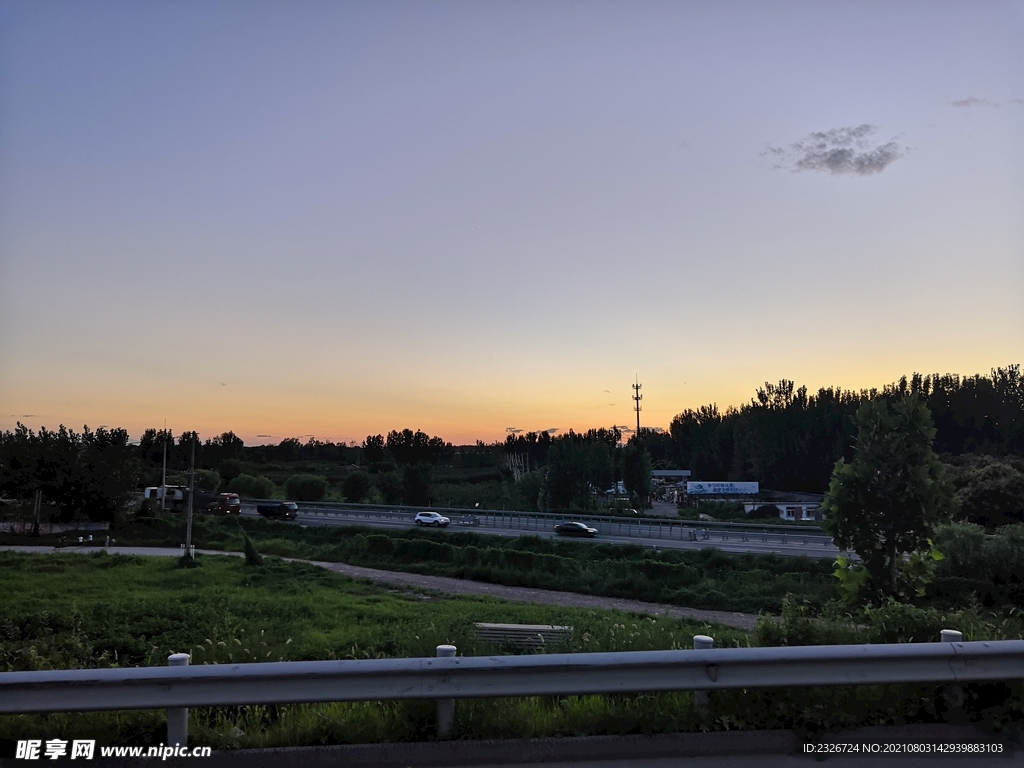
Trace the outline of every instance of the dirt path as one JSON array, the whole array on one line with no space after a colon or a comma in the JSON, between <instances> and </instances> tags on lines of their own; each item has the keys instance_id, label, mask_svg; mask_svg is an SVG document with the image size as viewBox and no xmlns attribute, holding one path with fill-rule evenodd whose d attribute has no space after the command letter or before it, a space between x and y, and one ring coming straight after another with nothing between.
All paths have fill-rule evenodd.
<instances>
[{"instance_id":1,"label":"dirt path","mask_svg":"<svg viewBox=\"0 0 1024 768\"><path fill-rule=\"evenodd\" d=\"M581 608L608 609L696 620L725 625L749 631L754 628L757 616L750 614L703 610L624 599L524 587L514 587L447 577L432 576L368 568L340 563L300 560L295 562L306 562L352 578L365 579L381 583L454 595L486 596L514 602ZM183 551L178 548L118 547L106 548L109 554L180 557ZM52 547L38 546L0 546L0 550L41 553L65 552L72 553L88 553L98 551L104 548L70 547L58 550ZM241 556L242 553L210 550L196 550L199 554Z\"/></svg>"}]
</instances>

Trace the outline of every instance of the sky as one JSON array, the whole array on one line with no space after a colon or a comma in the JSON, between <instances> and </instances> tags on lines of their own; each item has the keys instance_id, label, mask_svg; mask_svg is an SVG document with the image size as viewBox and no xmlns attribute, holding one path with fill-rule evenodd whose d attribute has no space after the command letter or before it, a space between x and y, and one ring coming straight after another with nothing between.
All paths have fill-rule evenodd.
<instances>
[{"instance_id":1,"label":"sky","mask_svg":"<svg viewBox=\"0 0 1024 768\"><path fill-rule=\"evenodd\" d=\"M582 2L525 0L448 2L4 1L0 6L0 426L122 426L136 438L147 426L212 435L231 429L251 445L295 436L342 442L409 426L457 443L502 439L509 428L533 430L635 425L631 384L642 383L642 425L667 428L674 414L705 404L740 405L766 381L857 389L883 385L911 372L980 374L1024 359L1024 2Z\"/></svg>"}]
</instances>

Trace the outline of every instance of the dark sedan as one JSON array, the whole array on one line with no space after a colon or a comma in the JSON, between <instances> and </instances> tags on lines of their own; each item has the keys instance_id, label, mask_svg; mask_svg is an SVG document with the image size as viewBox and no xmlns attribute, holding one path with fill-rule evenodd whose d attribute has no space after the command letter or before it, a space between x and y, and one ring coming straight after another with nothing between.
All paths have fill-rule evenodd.
<instances>
[{"instance_id":1,"label":"dark sedan","mask_svg":"<svg viewBox=\"0 0 1024 768\"><path fill-rule=\"evenodd\" d=\"M566 522L554 526L554 531L560 535L572 536L593 537L598 533L597 529L589 527L580 522Z\"/></svg>"},{"instance_id":2,"label":"dark sedan","mask_svg":"<svg viewBox=\"0 0 1024 768\"><path fill-rule=\"evenodd\" d=\"M298 512L298 507L296 503L291 501L278 504L266 505L258 505L257 510L260 515L267 518L282 518L288 520L294 520Z\"/></svg>"}]
</instances>

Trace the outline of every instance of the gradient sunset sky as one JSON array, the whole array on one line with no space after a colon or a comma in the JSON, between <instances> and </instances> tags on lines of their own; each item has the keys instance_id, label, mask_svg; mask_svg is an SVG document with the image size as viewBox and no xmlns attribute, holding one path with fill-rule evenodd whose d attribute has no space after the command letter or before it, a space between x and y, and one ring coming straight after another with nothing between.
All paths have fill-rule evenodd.
<instances>
[{"instance_id":1,"label":"gradient sunset sky","mask_svg":"<svg viewBox=\"0 0 1024 768\"><path fill-rule=\"evenodd\" d=\"M205 437L230 429L252 444L296 436L349 441L394 428L419 428L457 443L503 438L507 427L534 430L634 424L630 384L642 381L644 425L665 427L684 407L745 403L761 383L787 378L808 386L878 387L910 372L982 373L1024 359L1024 2L332 2L135 2L0 2L0 427L81 425L196 429Z\"/></svg>"}]
</instances>

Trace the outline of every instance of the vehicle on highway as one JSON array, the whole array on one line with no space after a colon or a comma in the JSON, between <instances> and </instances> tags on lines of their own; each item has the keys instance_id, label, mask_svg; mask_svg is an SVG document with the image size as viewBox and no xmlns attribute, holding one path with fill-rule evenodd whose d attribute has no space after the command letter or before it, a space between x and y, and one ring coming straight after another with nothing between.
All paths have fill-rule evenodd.
<instances>
[{"instance_id":1,"label":"vehicle on highway","mask_svg":"<svg viewBox=\"0 0 1024 768\"><path fill-rule=\"evenodd\" d=\"M205 508L207 512L216 514L233 515L240 515L241 511L241 504L240 497L235 493L221 493L212 501L207 504Z\"/></svg>"},{"instance_id":2,"label":"vehicle on highway","mask_svg":"<svg viewBox=\"0 0 1024 768\"><path fill-rule=\"evenodd\" d=\"M560 535L573 536L594 537L598 533L597 529L589 527L581 522L566 522L554 525L554 531Z\"/></svg>"},{"instance_id":3,"label":"vehicle on highway","mask_svg":"<svg viewBox=\"0 0 1024 768\"><path fill-rule=\"evenodd\" d=\"M257 505L257 511L260 516L268 518L282 518L288 520L294 520L298 512L298 505L293 501L287 501L279 504Z\"/></svg>"},{"instance_id":4,"label":"vehicle on highway","mask_svg":"<svg viewBox=\"0 0 1024 768\"><path fill-rule=\"evenodd\" d=\"M450 519L435 512L420 512L415 515L414 521L418 525L447 527L450 523Z\"/></svg>"}]
</instances>

